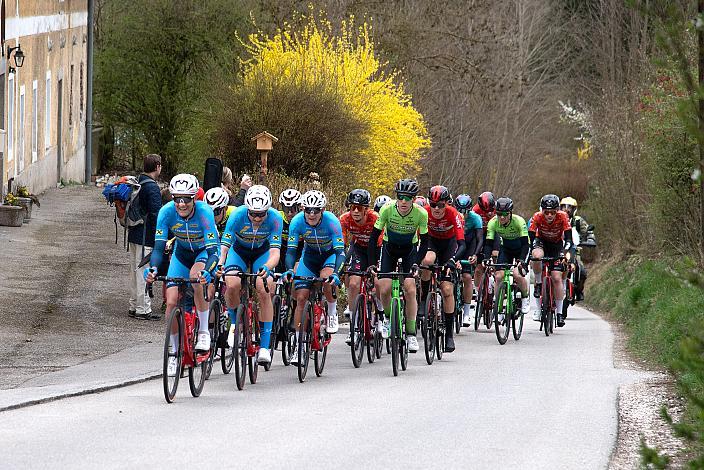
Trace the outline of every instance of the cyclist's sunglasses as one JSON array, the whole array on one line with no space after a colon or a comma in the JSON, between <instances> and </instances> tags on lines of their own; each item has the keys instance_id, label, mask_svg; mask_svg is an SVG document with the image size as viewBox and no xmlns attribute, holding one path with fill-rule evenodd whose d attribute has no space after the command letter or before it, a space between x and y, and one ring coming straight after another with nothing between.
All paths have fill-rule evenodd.
<instances>
[{"instance_id":1,"label":"cyclist's sunglasses","mask_svg":"<svg viewBox=\"0 0 704 470\"><path fill-rule=\"evenodd\" d=\"M321 208L312 207L308 207L304 209L304 210L306 214L317 214L323 211L322 210Z\"/></svg>"},{"instance_id":2,"label":"cyclist's sunglasses","mask_svg":"<svg viewBox=\"0 0 704 470\"><path fill-rule=\"evenodd\" d=\"M446 207L446 204L444 203L440 203L430 202L429 205L432 208L442 209Z\"/></svg>"},{"instance_id":3,"label":"cyclist's sunglasses","mask_svg":"<svg viewBox=\"0 0 704 470\"><path fill-rule=\"evenodd\" d=\"M543 214L547 216L554 216L557 214L557 210L543 210Z\"/></svg>"},{"instance_id":4,"label":"cyclist's sunglasses","mask_svg":"<svg viewBox=\"0 0 704 470\"><path fill-rule=\"evenodd\" d=\"M502 217L506 217L510 215L510 212L508 211L496 211L497 215Z\"/></svg>"},{"instance_id":5,"label":"cyclist's sunglasses","mask_svg":"<svg viewBox=\"0 0 704 470\"><path fill-rule=\"evenodd\" d=\"M350 205L350 212L355 211L363 212L369 207L367 206L357 204L354 204Z\"/></svg>"},{"instance_id":6,"label":"cyclist's sunglasses","mask_svg":"<svg viewBox=\"0 0 704 470\"><path fill-rule=\"evenodd\" d=\"M292 212L300 210L298 204L294 204L292 205L285 205L283 206L283 210L287 212Z\"/></svg>"},{"instance_id":7,"label":"cyclist's sunglasses","mask_svg":"<svg viewBox=\"0 0 704 470\"><path fill-rule=\"evenodd\" d=\"M405 201L411 201L413 200L413 196L404 194L398 194L397 196L398 200Z\"/></svg>"},{"instance_id":8,"label":"cyclist's sunglasses","mask_svg":"<svg viewBox=\"0 0 704 470\"><path fill-rule=\"evenodd\" d=\"M266 211L261 212L249 211L248 210L248 215L252 218L258 218L260 219L265 217L267 213Z\"/></svg>"},{"instance_id":9,"label":"cyclist's sunglasses","mask_svg":"<svg viewBox=\"0 0 704 470\"><path fill-rule=\"evenodd\" d=\"M193 202L194 198L193 196L178 196L173 198L174 203L177 204L188 204L192 202Z\"/></svg>"}]
</instances>

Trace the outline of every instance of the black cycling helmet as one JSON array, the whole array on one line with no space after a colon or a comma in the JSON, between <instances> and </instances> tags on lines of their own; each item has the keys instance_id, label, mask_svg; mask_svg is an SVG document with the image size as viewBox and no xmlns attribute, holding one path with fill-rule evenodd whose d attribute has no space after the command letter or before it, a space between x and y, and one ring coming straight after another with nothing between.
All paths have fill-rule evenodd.
<instances>
[{"instance_id":1,"label":"black cycling helmet","mask_svg":"<svg viewBox=\"0 0 704 470\"><path fill-rule=\"evenodd\" d=\"M560 200L558 196L554 194L547 194L542 197L540 204L541 210L557 210L559 207Z\"/></svg>"},{"instance_id":2,"label":"black cycling helmet","mask_svg":"<svg viewBox=\"0 0 704 470\"><path fill-rule=\"evenodd\" d=\"M485 212L490 212L494 211L495 207L495 198L492 192L486 191L481 194L478 199L478 204L481 209Z\"/></svg>"},{"instance_id":3,"label":"black cycling helmet","mask_svg":"<svg viewBox=\"0 0 704 470\"><path fill-rule=\"evenodd\" d=\"M371 202L371 195L368 190L362 189L353 189L348 195L346 200L346 204L349 205L353 204L365 206L369 206Z\"/></svg>"},{"instance_id":4,"label":"black cycling helmet","mask_svg":"<svg viewBox=\"0 0 704 470\"><path fill-rule=\"evenodd\" d=\"M413 179L401 179L396 183L395 188L395 192L399 195L403 195L416 196L419 190L418 183Z\"/></svg>"},{"instance_id":5,"label":"black cycling helmet","mask_svg":"<svg viewBox=\"0 0 704 470\"><path fill-rule=\"evenodd\" d=\"M467 210L471 209L472 203L473 202L471 196L467 194L462 194L458 195L455 202L456 202L456 208L459 210Z\"/></svg>"},{"instance_id":6,"label":"black cycling helmet","mask_svg":"<svg viewBox=\"0 0 704 470\"><path fill-rule=\"evenodd\" d=\"M440 185L435 186L431 187L428 193L428 202L436 203L443 201L450 201L451 197L450 193L447 187Z\"/></svg>"},{"instance_id":7,"label":"black cycling helmet","mask_svg":"<svg viewBox=\"0 0 704 470\"><path fill-rule=\"evenodd\" d=\"M512 212L514 205L513 200L507 197L502 197L497 200L495 205L497 213L498 212Z\"/></svg>"}]
</instances>

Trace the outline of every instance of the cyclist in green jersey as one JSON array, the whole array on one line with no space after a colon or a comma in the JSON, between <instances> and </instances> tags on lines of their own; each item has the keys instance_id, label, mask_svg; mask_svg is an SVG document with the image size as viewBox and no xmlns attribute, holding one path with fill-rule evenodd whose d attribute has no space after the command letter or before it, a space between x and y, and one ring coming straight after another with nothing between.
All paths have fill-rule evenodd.
<instances>
[{"instance_id":1,"label":"cyclist in green jersey","mask_svg":"<svg viewBox=\"0 0 704 470\"><path fill-rule=\"evenodd\" d=\"M428 247L428 215L425 209L413 203L413 199L417 194L419 189L416 181L411 179L403 179L397 182L395 189L398 199L387 202L380 210L379 216L371 233L368 248L368 256L371 270L375 270L379 254L377 244L380 234L384 232L381 254L380 273L395 271L398 258L402 259L402 272L412 272L416 277L418 265L425 257ZM414 353L418 351L418 342L416 336L416 322L417 310L415 277L409 277L404 280L403 285L406 310L406 330L408 334L408 351ZM381 278L378 282L379 295L387 312L391 312L391 279Z\"/></svg>"},{"instance_id":2,"label":"cyclist in green jersey","mask_svg":"<svg viewBox=\"0 0 704 470\"><path fill-rule=\"evenodd\" d=\"M492 250L500 237L501 243L499 250L498 264L511 263L515 260L519 262L519 268L514 269L513 275L515 281L521 292L521 309L523 314L529 314L530 308L528 286L528 281L525 277L527 270L527 261L529 250L529 241L527 225L524 219L520 216L513 214L513 201L507 197L501 197L496 202L496 215L488 223L484 251L485 259L489 258ZM496 286L502 282L503 270L498 270L495 275Z\"/></svg>"}]
</instances>

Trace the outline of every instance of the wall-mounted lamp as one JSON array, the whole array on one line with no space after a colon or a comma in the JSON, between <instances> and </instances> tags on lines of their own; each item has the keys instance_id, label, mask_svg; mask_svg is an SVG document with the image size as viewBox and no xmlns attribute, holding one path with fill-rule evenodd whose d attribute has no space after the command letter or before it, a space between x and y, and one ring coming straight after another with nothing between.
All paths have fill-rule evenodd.
<instances>
[{"instance_id":1,"label":"wall-mounted lamp","mask_svg":"<svg viewBox=\"0 0 704 470\"><path fill-rule=\"evenodd\" d=\"M23 65L25 56L19 44L15 47L8 47L7 54L8 62L10 59L13 52L15 50L14 60L17 68L21 68ZM10 65L9 69L9 73L15 73L15 68Z\"/></svg>"}]
</instances>

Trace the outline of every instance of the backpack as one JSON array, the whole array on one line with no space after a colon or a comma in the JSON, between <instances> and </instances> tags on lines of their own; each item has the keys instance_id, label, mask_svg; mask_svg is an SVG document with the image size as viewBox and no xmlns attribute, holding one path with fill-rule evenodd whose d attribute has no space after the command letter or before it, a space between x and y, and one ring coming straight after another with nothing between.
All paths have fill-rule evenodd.
<instances>
[{"instance_id":1,"label":"backpack","mask_svg":"<svg viewBox=\"0 0 704 470\"><path fill-rule=\"evenodd\" d=\"M123 238L125 246L128 247L127 240L127 228L134 227L143 224L146 232L145 215L137 199L142 186L138 182L138 177L134 176L122 176L116 183L106 185L102 193L109 205L115 207L115 215L114 219L116 235L116 245L118 238L117 222L124 228L124 233Z\"/></svg>"}]
</instances>

